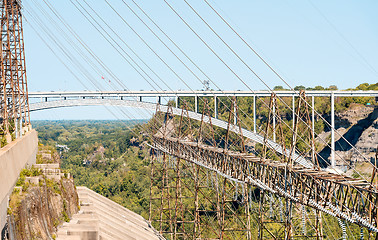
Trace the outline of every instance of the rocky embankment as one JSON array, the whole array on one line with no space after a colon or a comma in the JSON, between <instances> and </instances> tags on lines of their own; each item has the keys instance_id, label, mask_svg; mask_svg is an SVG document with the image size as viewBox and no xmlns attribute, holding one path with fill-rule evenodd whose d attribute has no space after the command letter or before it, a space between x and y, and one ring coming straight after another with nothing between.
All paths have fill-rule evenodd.
<instances>
[{"instance_id":1,"label":"rocky embankment","mask_svg":"<svg viewBox=\"0 0 378 240\"><path fill-rule=\"evenodd\" d=\"M21 174L16 186L11 196L8 212L8 238L20 240L41 239L55 239L58 226L64 222L68 222L73 215L79 211L79 204L78 195L73 180L68 173L62 173L59 167L59 163L48 163L50 164L36 164L30 169L24 169ZM44 152L38 154L46 156L46 149ZM50 162L52 158L48 157L44 159Z\"/></svg>"},{"instance_id":2,"label":"rocky embankment","mask_svg":"<svg viewBox=\"0 0 378 240\"><path fill-rule=\"evenodd\" d=\"M12 209L10 223L13 227L13 233L14 239L26 240L33 239L54 239L55 234L58 226L65 221L69 221L71 216L78 211L78 200L76 190L71 179L64 179L57 185L59 189L50 188L45 185L32 187L28 190L23 199L15 209Z\"/></svg>"},{"instance_id":3,"label":"rocky embankment","mask_svg":"<svg viewBox=\"0 0 378 240\"><path fill-rule=\"evenodd\" d=\"M336 115L336 119L335 124L337 131L335 135L336 160L338 165L348 165L343 159L352 164L356 162L371 161L375 159L375 155L378 145L378 106L373 107L356 104L352 104L349 109ZM331 151L329 147L325 147L319 154L325 159L329 159ZM325 132L319 135L324 139L330 139L330 132ZM322 144L319 138L317 141L320 146Z\"/></svg>"}]
</instances>

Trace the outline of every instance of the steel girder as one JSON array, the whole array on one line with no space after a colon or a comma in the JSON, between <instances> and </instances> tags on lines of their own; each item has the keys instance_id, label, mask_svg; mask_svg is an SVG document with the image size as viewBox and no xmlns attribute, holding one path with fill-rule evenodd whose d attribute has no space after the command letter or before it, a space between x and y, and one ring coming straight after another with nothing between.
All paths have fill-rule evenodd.
<instances>
[{"instance_id":1,"label":"steel girder","mask_svg":"<svg viewBox=\"0 0 378 240\"><path fill-rule=\"evenodd\" d=\"M256 186L261 189L286 198L298 203L317 209L331 215L365 227L371 231L378 232L377 225L378 221L377 208L378 199L376 190L372 188L370 183L364 180L351 178L346 176L315 169L309 169L299 166L291 167L284 163L267 159L261 159L251 155L229 151L223 149L186 141L180 140L176 138L153 136L154 148L172 155L192 162L215 171L224 176L235 181L245 182Z\"/></svg>"}]
</instances>

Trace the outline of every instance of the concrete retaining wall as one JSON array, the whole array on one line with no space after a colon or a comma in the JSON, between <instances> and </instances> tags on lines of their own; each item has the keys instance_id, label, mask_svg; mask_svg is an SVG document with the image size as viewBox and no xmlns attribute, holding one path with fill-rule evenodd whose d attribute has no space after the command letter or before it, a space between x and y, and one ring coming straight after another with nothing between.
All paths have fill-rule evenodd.
<instances>
[{"instance_id":1,"label":"concrete retaining wall","mask_svg":"<svg viewBox=\"0 0 378 240\"><path fill-rule=\"evenodd\" d=\"M8 198L11 193L21 171L27 164L30 165L35 164L37 151L38 151L38 139L36 130L32 130L27 133L21 138L16 140L4 147L0 149L0 231L4 227L6 220L6 216L8 204Z\"/></svg>"}]
</instances>

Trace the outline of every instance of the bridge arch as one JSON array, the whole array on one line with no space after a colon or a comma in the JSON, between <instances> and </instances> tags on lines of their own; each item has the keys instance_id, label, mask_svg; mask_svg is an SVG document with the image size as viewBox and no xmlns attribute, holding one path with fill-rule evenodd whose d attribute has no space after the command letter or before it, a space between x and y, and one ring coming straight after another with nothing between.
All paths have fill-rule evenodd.
<instances>
[{"instance_id":1,"label":"bridge arch","mask_svg":"<svg viewBox=\"0 0 378 240\"><path fill-rule=\"evenodd\" d=\"M88 106L111 106L128 107L145 109L153 111L157 110L156 109L156 104L147 102L126 100L117 99L101 98L86 98L82 99L75 99L59 100L40 102L30 104L30 112L37 111L59 108L67 107ZM280 153L292 158L296 162L301 165L307 168L312 168L313 164L309 161L295 152L292 157L289 150L285 150L277 143L269 139L267 142L268 147L269 147ZM258 134L243 128L242 129L242 135L247 138L257 143L264 144L264 137ZM215 126L225 129L227 129L228 123L222 120L215 118L211 117L211 123ZM188 114L190 118L196 120L201 121L202 114L190 111L189 110ZM230 131L240 135L239 127L235 125L231 124ZM173 107L172 110L174 115L181 115L182 109ZM168 107L164 105L160 105L160 109L162 112L166 112ZM210 118L204 115L204 121L208 123L210 122Z\"/></svg>"}]
</instances>

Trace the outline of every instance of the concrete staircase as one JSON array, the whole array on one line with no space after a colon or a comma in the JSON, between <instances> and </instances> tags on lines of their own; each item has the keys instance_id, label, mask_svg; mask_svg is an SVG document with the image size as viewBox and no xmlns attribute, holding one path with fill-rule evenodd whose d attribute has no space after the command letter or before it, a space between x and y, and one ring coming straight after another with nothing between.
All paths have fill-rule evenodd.
<instances>
[{"instance_id":1,"label":"concrete staircase","mask_svg":"<svg viewBox=\"0 0 378 240\"><path fill-rule=\"evenodd\" d=\"M77 187L81 208L78 214L75 214L69 223L64 223L63 226L58 229L57 236L57 240L64 240L68 239L73 240L121 240L144 239L148 240L157 239L163 239L144 218L137 214L104 197L85 187Z\"/></svg>"}]
</instances>

